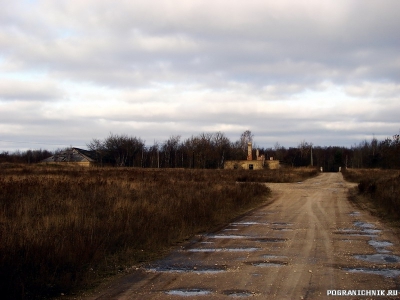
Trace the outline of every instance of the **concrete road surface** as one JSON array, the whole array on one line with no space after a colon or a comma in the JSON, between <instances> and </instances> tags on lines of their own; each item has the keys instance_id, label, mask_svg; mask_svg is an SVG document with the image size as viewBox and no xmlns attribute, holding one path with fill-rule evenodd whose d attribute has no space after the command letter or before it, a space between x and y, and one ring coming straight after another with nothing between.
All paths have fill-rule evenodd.
<instances>
[{"instance_id":1,"label":"concrete road surface","mask_svg":"<svg viewBox=\"0 0 400 300\"><path fill-rule=\"evenodd\" d=\"M140 268L95 295L92 299L229 299L233 298L278 299L400 299L396 294L400 287L400 241L392 231L366 212L353 207L347 199L347 191L351 185L343 180L341 173L323 173L317 177L303 182L287 184L266 184L273 190L274 203L253 211L241 219L231 223L221 231L209 235L199 236L193 241L172 252L168 257Z\"/></svg>"}]
</instances>

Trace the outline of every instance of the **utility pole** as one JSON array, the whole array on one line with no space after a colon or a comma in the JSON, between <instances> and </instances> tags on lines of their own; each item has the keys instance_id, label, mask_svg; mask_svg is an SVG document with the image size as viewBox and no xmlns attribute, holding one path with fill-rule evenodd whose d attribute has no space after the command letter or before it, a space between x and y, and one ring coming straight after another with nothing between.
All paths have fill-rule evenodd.
<instances>
[{"instance_id":1,"label":"utility pole","mask_svg":"<svg viewBox=\"0 0 400 300\"><path fill-rule=\"evenodd\" d=\"M312 145L310 146L311 150L311 166L313 166L313 158L312 149Z\"/></svg>"}]
</instances>

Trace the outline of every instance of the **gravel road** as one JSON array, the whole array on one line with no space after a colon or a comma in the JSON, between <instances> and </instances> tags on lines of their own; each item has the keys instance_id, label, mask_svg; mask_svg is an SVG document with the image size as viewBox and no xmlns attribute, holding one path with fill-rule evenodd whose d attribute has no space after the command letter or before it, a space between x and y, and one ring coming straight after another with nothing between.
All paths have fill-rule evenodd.
<instances>
[{"instance_id":1,"label":"gravel road","mask_svg":"<svg viewBox=\"0 0 400 300\"><path fill-rule=\"evenodd\" d=\"M399 240L392 230L366 212L355 208L347 199L347 190L354 185L344 182L341 173L323 173L316 177L302 182L287 184L267 184L272 190L273 203L252 212L215 233L196 237L193 241L182 246L163 259L139 268L96 294L90 299L229 299L234 298L277 299L400 299L400 291L398 297L387 295L391 293L395 295L400 288L400 245ZM349 297L338 296L338 293L354 293ZM369 296L374 293L386 295Z\"/></svg>"}]
</instances>

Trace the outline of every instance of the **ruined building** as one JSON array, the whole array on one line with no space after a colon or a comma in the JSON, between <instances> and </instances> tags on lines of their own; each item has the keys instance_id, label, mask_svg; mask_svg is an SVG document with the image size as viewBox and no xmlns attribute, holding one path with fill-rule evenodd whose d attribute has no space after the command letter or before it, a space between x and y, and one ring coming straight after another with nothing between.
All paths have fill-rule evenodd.
<instances>
[{"instance_id":1,"label":"ruined building","mask_svg":"<svg viewBox=\"0 0 400 300\"><path fill-rule=\"evenodd\" d=\"M253 154L252 143L249 142L248 145L247 160L240 160L226 161L224 165L224 169L241 169L256 170L265 168L274 169L278 169L279 167L279 161L274 160L271 156L270 160L266 160L264 155L259 156L259 151L257 148L256 153L256 157L257 158L253 159Z\"/></svg>"}]
</instances>

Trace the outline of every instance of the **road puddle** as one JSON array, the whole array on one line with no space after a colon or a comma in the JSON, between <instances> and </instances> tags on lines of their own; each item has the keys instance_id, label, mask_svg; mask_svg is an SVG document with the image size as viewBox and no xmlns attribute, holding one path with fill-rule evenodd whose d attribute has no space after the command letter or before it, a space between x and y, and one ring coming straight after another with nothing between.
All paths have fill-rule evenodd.
<instances>
[{"instance_id":1,"label":"road puddle","mask_svg":"<svg viewBox=\"0 0 400 300\"><path fill-rule=\"evenodd\" d=\"M400 257L395 255L384 254L378 253L379 254L363 255L354 255L355 258L360 260L377 263L395 263L400 262Z\"/></svg>"},{"instance_id":2,"label":"road puddle","mask_svg":"<svg viewBox=\"0 0 400 300\"><path fill-rule=\"evenodd\" d=\"M288 240L284 238L254 238L256 239L252 239L257 242L268 243L280 243L285 242Z\"/></svg>"},{"instance_id":3,"label":"road puddle","mask_svg":"<svg viewBox=\"0 0 400 300\"><path fill-rule=\"evenodd\" d=\"M251 265L258 267L280 267L285 265L287 264L272 262L265 262L261 263L254 263Z\"/></svg>"},{"instance_id":4,"label":"road puddle","mask_svg":"<svg viewBox=\"0 0 400 300\"><path fill-rule=\"evenodd\" d=\"M292 223L278 222L273 222L272 225L281 226L291 226L294 224Z\"/></svg>"},{"instance_id":5,"label":"road puddle","mask_svg":"<svg viewBox=\"0 0 400 300\"><path fill-rule=\"evenodd\" d=\"M249 262L247 263L257 267L279 267L287 265L288 263L284 261L278 261L270 260L272 261L267 261L253 262Z\"/></svg>"},{"instance_id":6,"label":"road puddle","mask_svg":"<svg viewBox=\"0 0 400 300\"><path fill-rule=\"evenodd\" d=\"M362 232L367 234L376 235L382 232L380 231L382 230L374 229L363 229Z\"/></svg>"},{"instance_id":7,"label":"road puddle","mask_svg":"<svg viewBox=\"0 0 400 300\"><path fill-rule=\"evenodd\" d=\"M353 224L355 225L353 226L364 228L375 228L375 224L374 226L373 224L359 221L355 221Z\"/></svg>"},{"instance_id":8,"label":"road puddle","mask_svg":"<svg viewBox=\"0 0 400 300\"><path fill-rule=\"evenodd\" d=\"M265 259L284 259L288 258L286 256L272 255L263 255L262 257Z\"/></svg>"},{"instance_id":9,"label":"road puddle","mask_svg":"<svg viewBox=\"0 0 400 300\"><path fill-rule=\"evenodd\" d=\"M289 228L272 228L272 230L281 231L293 231L293 229Z\"/></svg>"},{"instance_id":10,"label":"road puddle","mask_svg":"<svg viewBox=\"0 0 400 300\"><path fill-rule=\"evenodd\" d=\"M254 294L256 293L245 290L225 290L227 291L223 291L222 293L230 297L235 297L239 298L244 297L250 297L256 295Z\"/></svg>"},{"instance_id":11,"label":"road puddle","mask_svg":"<svg viewBox=\"0 0 400 300\"><path fill-rule=\"evenodd\" d=\"M381 241L373 240L373 239L369 241L368 244L375 248L375 250L379 253L389 253L392 252L384 248L394 245L393 244L393 243L386 241Z\"/></svg>"},{"instance_id":12,"label":"road puddle","mask_svg":"<svg viewBox=\"0 0 400 300\"><path fill-rule=\"evenodd\" d=\"M250 247L243 247L241 248L199 248L189 249L186 251L191 252L253 252L262 250L262 248Z\"/></svg>"},{"instance_id":13,"label":"road puddle","mask_svg":"<svg viewBox=\"0 0 400 300\"><path fill-rule=\"evenodd\" d=\"M358 221L356 221L353 223L355 227L361 228L361 230L360 230L362 234L369 234L373 235L377 234L381 232L382 231L378 229L374 229L376 228L374 224Z\"/></svg>"},{"instance_id":14,"label":"road puddle","mask_svg":"<svg viewBox=\"0 0 400 300\"><path fill-rule=\"evenodd\" d=\"M256 242L265 242L270 243L285 242L288 240L284 238L264 238L255 236L245 235L226 235L218 234L216 235L211 235L207 236L208 238L213 239L245 239L250 240Z\"/></svg>"},{"instance_id":15,"label":"road puddle","mask_svg":"<svg viewBox=\"0 0 400 300\"><path fill-rule=\"evenodd\" d=\"M165 293L169 295L184 296L188 296L186 297L193 296L201 296L210 295L212 292L210 290L200 289L176 289L174 290L166 291Z\"/></svg>"},{"instance_id":16,"label":"road puddle","mask_svg":"<svg viewBox=\"0 0 400 300\"><path fill-rule=\"evenodd\" d=\"M352 236L359 236L372 237L376 237L379 232L380 234L381 230L369 229L357 230L353 229L349 229L345 228L346 229L340 229L336 231L333 232L336 234L340 234Z\"/></svg>"},{"instance_id":17,"label":"road puddle","mask_svg":"<svg viewBox=\"0 0 400 300\"><path fill-rule=\"evenodd\" d=\"M389 278L394 278L400 275L400 270L396 269L381 269L361 268L353 268L355 269L349 268L344 268L343 270L347 272L356 273L361 273L378 275L383 276Z\"/></svg>"},{"instance_id":18,"label":"road puddle","mask_svg":"<svg viewBox=\"0 0 400 300\"><path fill-rule=\"evenodd\" d=\"M237 222L229 224L231 226L243 226L260 225L268 225L268 223L264 222L260 222L250 221L252 222L248 221L250 222Z\"/></svg>"},{"instance_id":19,"label":"road puddle","mask_svg":"<svg viewBox=\"0 0 400 300\"><path fill-rule=\"evenodd\" d=\"M150 272L171 273L187 273L206 274L212 274L219 273L227 271L226 266L209 266L211 267L203 266L158 266L153 268L149 268L146 270Z\"/></svg>"},{"instance_id":20,"label":"road puddle","mask_svg":"<svg viewBox=\"0 0 400 300\"><path fill-rule=\"evenodd\" d=\"M367 243L375 248L383 248L388 247L393 245L393 243L386 241L379 241L375 240L371 240Z\"/></svg>"},{"instance_id":21,"label":"road puddle","mask_svg":"<svg viewBox=\"0 0 400 300\"><path fill-rule=\"evenodd\" d=\"M351 216L360 216L361 214L361 213L357 211L354 211L348 214Z\"/></svg>"},{"instance_id":22,"label":"road puddle","mask_svg":"<svg viewBox=\"0 0 400 300\"><path fill-rule=\"evenodd\" d=\"M251 236L241 235L212 235L208 236L209 238L220 239L241 239L252 238Z\"/></svg>"}]
</instances>

